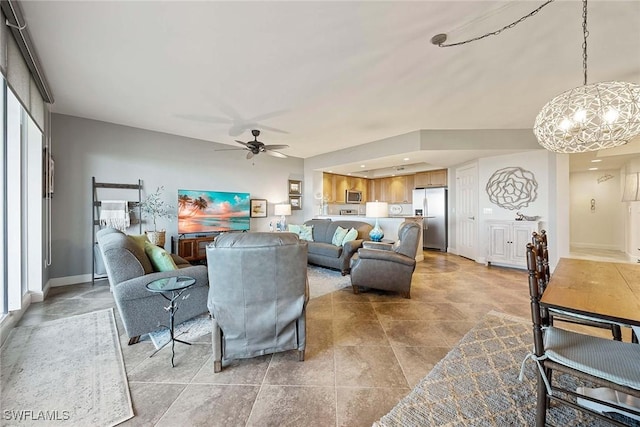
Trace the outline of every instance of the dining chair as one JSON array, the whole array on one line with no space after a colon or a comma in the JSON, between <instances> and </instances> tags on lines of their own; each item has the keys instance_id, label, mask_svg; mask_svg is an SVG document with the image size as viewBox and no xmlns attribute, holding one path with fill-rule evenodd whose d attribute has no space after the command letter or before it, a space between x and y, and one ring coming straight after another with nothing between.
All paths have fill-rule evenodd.
<instances>
[{"instance_id":1,"label":"dining chair","mask_svg":"<svg viewBox=\"0 0 640 427\"><path fill-rule=\"evenodd\" d=\"M637 365L640 360L640 345L622 342L587 335L562 329L552 325L541 315L539 280L541 275L537 265L538 249L529 242L526 254L533 329L534 351L526 356L525 360L532 359L537 365L537 392L536 427L546 426L547 413L551 402L566 405L614 425L621 426L630 425L624 422L632 420L626 418L614 419L592 409L579 405L577 398L618 411L640 417L640 410L632 409L563 387L553 380L553 372L558 371L603 387L636 397L640 397L640 370ZM523 368L520 373L520 380L523 380Z\"/></svg>"},{"instance_id":2,"label":"dining chair","mask_svg":"<svg viewBox=\"0 0 640 427\"><path fill-rule=\"evenodd\" d=\"M582 315L572 314L568 316L560 310L555 309L543 310L542 315L549 318L549 323L553 324L554 319L560 321L580 325L610 330L615 341L622 341L622 336L620 325L614 323L608 322ZM540 233L532 232L532 243L536 250L536 268L538 276L539 288L539 295L542 295L551 277L549 263L548 244L548 238L545 230L541 230Z\"/></svg>"}]
</instances>

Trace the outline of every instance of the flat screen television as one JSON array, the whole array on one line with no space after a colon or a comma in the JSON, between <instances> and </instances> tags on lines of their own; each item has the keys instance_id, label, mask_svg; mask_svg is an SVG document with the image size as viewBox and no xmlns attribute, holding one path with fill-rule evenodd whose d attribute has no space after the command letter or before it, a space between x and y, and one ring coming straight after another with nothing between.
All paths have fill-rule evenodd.
<instances>
[{"instance_id":1,"label":"flat screen television","mask_svg":"<svg viewBox=\"0 0 640 427\"><path fill-rule=\"evenodd\" d=\"M178 189L178 234L190 234L232 231L248 231L250 227L250 193L244 193L194 190L186 190Z\"/></svg>"}]
</instances>

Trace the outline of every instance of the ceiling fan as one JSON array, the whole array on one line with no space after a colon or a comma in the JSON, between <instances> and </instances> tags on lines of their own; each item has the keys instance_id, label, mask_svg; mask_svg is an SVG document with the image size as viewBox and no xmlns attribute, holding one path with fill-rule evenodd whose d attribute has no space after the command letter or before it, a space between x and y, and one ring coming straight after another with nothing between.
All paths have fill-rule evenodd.
<instances>
[{"instance_id":1,"label":"ceiling fan","mask_svg":"<svg viewBox=\"0 0 640 427\"><path fill-rule=\"evenodd\" d=\"M262 152L275 157L282 158L286 158L289 156L274 150L284 149L290 147L287 145L266 145L256 139L260 134L260 130L254 129L251 132L254 137L254 141L245 142L238 140L234 140L239 144L245 147L243 148L219 149L214 151L248 150L246 158L249 159Z\"/></svg>"}]
</instances>

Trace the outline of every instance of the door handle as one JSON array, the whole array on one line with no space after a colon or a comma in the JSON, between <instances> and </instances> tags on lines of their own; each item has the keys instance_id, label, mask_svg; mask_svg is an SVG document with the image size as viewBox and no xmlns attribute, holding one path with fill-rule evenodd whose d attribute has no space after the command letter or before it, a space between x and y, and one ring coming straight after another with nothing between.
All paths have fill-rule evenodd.
<instances>
[{"instance_id":1,"label":"door handle","mask_svg":"<svg viewBox=\"0 0 640 427\"><path fill-rule=\"evenodd\" d=\"M470 216L472 217L468 217L468 219L473 220L475 220L475 216Z\"/></svg>"}]
</instances>

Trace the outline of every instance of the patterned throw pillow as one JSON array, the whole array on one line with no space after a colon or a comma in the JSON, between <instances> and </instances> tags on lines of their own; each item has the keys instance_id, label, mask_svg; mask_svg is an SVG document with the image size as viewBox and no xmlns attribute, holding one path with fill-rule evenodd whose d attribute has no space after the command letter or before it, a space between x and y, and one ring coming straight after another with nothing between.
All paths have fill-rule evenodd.
<instances>
[{"instance_id":1,"label":"patterned throw pillow","mask_svg":"<svg viewBox=\"0 0 640 427\"><path fill-rule=\"evenodd\" d=\"M301 227L302 226L298 225L289 224L287 227L288 231L296 234L300 235L301 231Z\"/></svg>"},{"instance_id":2,"label":"patterned throw pillow","mask_svg":"<svg viewBox=\"0 0 640 427\"><path fill-rule=\"evenodd\" d=\"M304 240L313 242L313 236L312 232L313 228L313 225L309 226L303 224L303 225L300 226L300 231L299 235L301 240Z\"/></svg>"},{"instance_id":3,"label":"patterned throw pillow","mask_svg":"<svg viewBox=\"0 0 640 427\"><path fill-rule=\"evenodd\" d=\"M336 246L341 246L345 236L346 236L348 230L343 228L340 226L338 226L335 231L332 240L332 244Z\"/></svg>"},{"instance_id":4,"label":"patterned throw pillow","mask_svg":"<svg viewBox=\"0 0 640 427\"><path fill-rule=\"evenodd\" d=\"M343 247L347 242L351 241L356 240L358 236L358 230L354 228L350 228L346 235L345 236L342 243Z\"/></svg>"},{"instance_id":5,"label":"patterned throw pillow","mask_svg":"<svg viewBox=\"0 0 640 427\"><path fill-rule=\"evenodd\" d=\"M178 268L170 254L163 249L147 241L144 245L145 245L145 252L149 258L153 267L154 271L158 272L171 271L179 269Z\"/></svg>"}]
</instances>

